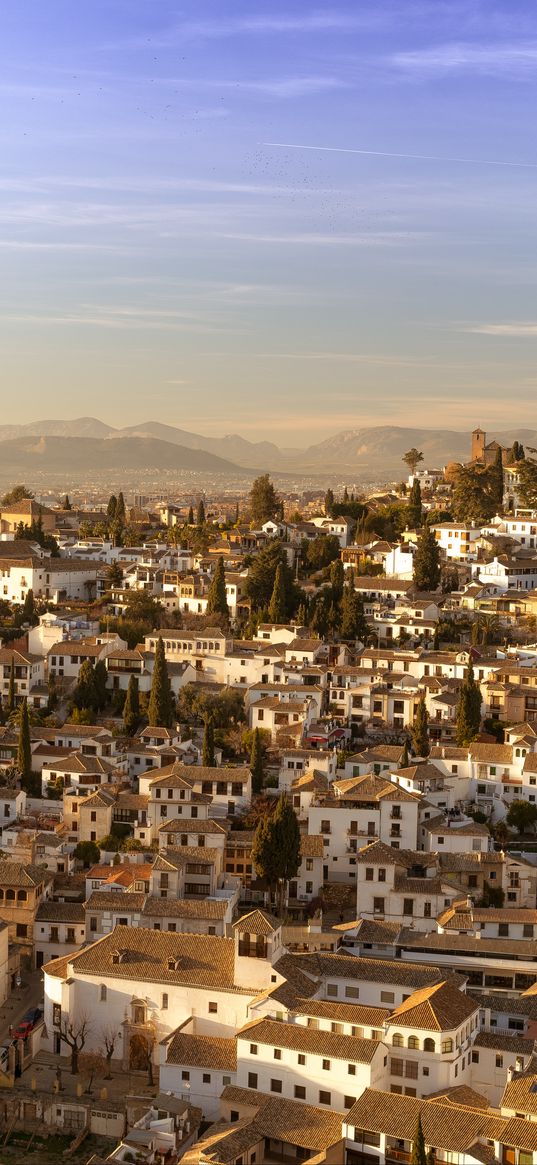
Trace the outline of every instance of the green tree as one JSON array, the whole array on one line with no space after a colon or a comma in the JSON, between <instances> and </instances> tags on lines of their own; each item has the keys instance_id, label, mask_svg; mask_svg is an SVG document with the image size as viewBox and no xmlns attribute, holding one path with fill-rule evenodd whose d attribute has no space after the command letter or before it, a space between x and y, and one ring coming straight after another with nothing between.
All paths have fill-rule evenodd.
<instances>
[{"instance_id":1,"label":"green tree","mask_svg":"<svg viewBox=\"0 0 537 1165\"><path fill-rule=\"evenodd\" d=\"M138 621L151 624L152 628L159 626L163 611L161 603L154 599L148 591L131 589L127 592L125 618L128 620Z\"/></svg>"},{"instance_id":2,"label":"green tree","mask_svg":"<svg viewBox=\"0 0 537 1165\"><path fill-rule=\"evenodd\" d=\"M506 820L508 825L512 828L516 829L520 836L529 832L534 832L534 828L537 821L537 805L521 800L515 800L511 805L507 814Z\"/></svg>"},{"instance_id":3,"label":"green tree","mask_svg":"<svg viewBox=\"0 0 537 1165\"><path fill-rule=\"evenodd\" d=\"M34 625L38 620L36 612L33 589L30 588L27 592L24 602L22 612L22 619L23 623L27 623Z\"/></svg>"},{"instance_id":4,"label":"green tree","mask_svg":"<svg viewBox=\"0 0 537 1165\"><path fill-rule=\"evenodd\" d=\"M307 567L312 570L324 569L340 557L340 545L339 540L336 535L330 534L323 534L307 542L305 558Z\"/></svg>"},{"instance_id":5,"label":"green tree","mask_svg":"<svg viewBox=\"0 0 537 1165\"><path fill-rule=\"evenodd\" d=\"M537 461L530 458L517 462L517 468L519 480L518 495L522 506L532 509L537 508Z\"/></svg>"},{"instance_id":6,"label":"green tree","mask_svg":"<svg viewBox=\"0 0 537 1165\"><path fill-rule=\"evenodd\" d=\"M420 527L422 522L422 501L420 481L416 478L413 483L411 488L408 505L408 523L410 527Z\"/></svg>"},{"instance_id":7,"label":"green tree","mask_svg":"<svg viewBox=\"0 0 537 1165\"><path fill-rule=\"evenodd\" d=\"M276 570L273 589L269 605L269 621L274 624L285 623L287 605L286 600L283 564L279 563Z\"/></svg>"},{"instance_id":8,"label":"green tree","mask_svg":"<svg viewBox=\"0 0 537 1165\"><path fill-rule=\"evenodd\" d=\"M207 615L218 614L223 616L229 620L229 610L227 601L225 573L223 557L221 555L218 560L215 572L209 588L207 606L206 611Z\"/></svg>"},{"instance_id":9,"label":"green tree","mask_svg":"<svg viewBox=\"0 0 537 1165\"><path fill-rule=\"evenodd\" d=\"M315 597L312 604L309 620L309 628L322 638L327 635L330 627L331 605L328 595L325 590L321 590Z\"/></svg>"},{"instance_id":10,"label":"green tree","mask_svg":"<svg viewBox=\"0 0 537 1165\"><path fill-rule=\"evenodd\" d=\"M259 728L257 726L253 732L251 752L250 755L250 768L252 776L252 790L254 794L258 794L262 791L264 783L264 757Z\"/></svg>"},{"instance_id":11,"label":"green tree","mask_svg":"<svg viewBox=\"0 0 537 1165\"><path fill-rule=\"evenodd\" d=\"M402 460L408 467L412 475L414 475L419 463L423 462L424 458L423 453L419 451L414 447L413 447L403 455Z\"/></svg>"},{"instance_id":12,"label":"green tree","mask_svg":"<svg viewBox=\"0 0 537 1165\"><path fill-rule=\"evenodd\" d=\"M491 488L498 511L501 511L503 503L504 481L503 464L502 449L499 445L496 451L494 463L490 468L491 474Z\"/></svg>"},{"instance_id":13,"label":"green tree","mask_svg":"<svg viewBox=\"0 0 537 1165\"><path fill-rule=\"evenodd\" d=\"M187 518L187 523L190 527L194 525L194 518L193 507L194 506L190 505Z\"/></svg>"},{"instance_id":14,"label":"green tree","mask_svg":"<svg viewBox=\"0 0 537 1165\"><path fill-rule=\"evenodd\" d=\"M254 480L249 496L249 510L251 519L255 526L260 526L277 514L280 506L280 500L277 494L268 474L264 474Z\"/></svg>"},{"instance_id":15,"label":"green tree","mask_svg":"<svg viewBox=\"0 0 537 1165\"><path fill-rule=\"evenodd\" d=\"M282 794L272 815L261 817L253 839L251 856L256 873L267 881L279 915L283 914L288 882L295 877L300 866L300 832L297 816L286 797Z\"/></svg>"},{"instance_id":16,"label":"green tree","mask_svg":"<svg viewBox=\"0 0 537 1165\"><path fill-rule=\"evenodd\" d=\"M427 525L418 539L413 566L413 576L415 585L418 591L436 591L440 583L441 572L440 561L440 550L434 531Z\"/></svg>"},{"instance_id":17,"label":"green tree","mask_svg":"<svg viewBox=\"0 0 537 1165\"><path fill-rule=\"evenodd\" d=\"M108 699L107 692L108 671L104 660L98 660L95 665L94 670L94 680L96 699L96 710L101 711L105 708Z\"/></svg>"},{"instance_id":18,"label":"green tree","mask_svg":"<svg viewBox=\"0 0 537 1165\"><path fill-rule=\"evenodd\" d=\"M334 499L334 494L332 489L328 488L325 495L324 504L324 512L327 517L332 517L333 513Z\"/></svg>"},{"instance_id":19,"label":"green tree","mask_svg":"<svg viewBox=\"0 0 537 1165\"><path fill-rule=\"evenodd\" d=\"M497 507L494 478L491 467L467 466L461 466L458 472L452 499L451 507L455 520L476 524L481 524L492 519L496 513Z\"/></svg>"},{"instance_id":20,"label":"green tree","mask_svg":"<svg viewBox=\"0 0 537 1165\"><path fill-rule=\"evenodd\" d=\"M212 768L216 767L214 732L214 725L212 717L209 715L206 720L203 739L202 756L202 765L206 767Z\"/></svg>"},{"instance_id":21,"label":"green tree","mask_svg":"<svg viewBox=\"0 0 537 1165\"><path fill-rule=\"evenodd\" d=\"M474 677L473 667L470 663L466 671L465 677L460 689L457 703L456 716L456 736L457 746L464 747L473 741L479 732L481 717L481 693L480 688Z\"/></svg>"},{"instance_id":22,"label":"green tree","mask_svg":"<svg viewBox=\"0 0 537 1165\"><path fill-rule=\"evenodd\" d=\"M425 758L429 755L430 749L428 726L428 722L429 718L425 702L425 696L421 695L411 729L412 744L415 755Z\"/></svg>"},{"instance_id":23,"label":"green tree","mask_svg":"<svg viewBox=\"0 0 537 1165\"><path fill-rule=\"evenodd\" d=\"M200 498L197 508L196 520L196 524L199 528L204 525L206 521L206 517L205 506L203 498Z\"/></svg>"},{"instance_id":24,"label":"green tree","mask_svg":"<svg viewBox=\"0 0 537 1165\"><path fill-rule=\"evenodd\" d=\"M91 659L85 659L81 664L78 676L78 680L73 695L73 704L76 709L95 713L98 707L98 695L95 680L95 669Z\"/></svg>"},{"instance_id":25,"label":"green tree","mask_svg":"<svg viewBox=\"0 0 537 1165\"><path fill-rule=\"evenodd\" d=\"M23 483L15 486L2 497L2 505L7 506L14 505L23 500L31 500L34 498L34 494L30 491L27 488Z\"/></svg>"},{"instance_id":26,"label":"green tree","mask_svg":"<svg viewBox=\"0 0 537 1165\"><path fill-rule=\"evenodd\" d=\"M122 586L123 578L123 572L117 560L115 560L110 565L107 572L107 583L110 588Z\"/></svg>"},{"instance_id":27,"label":"green tree","mask_svg":"<svg viewBox=\"0 0 537 1165\"><path fill-rule=\"evenodd\" d=\"M421 1120L421 1116L418 1116L416 1128L413 1141L410 1165L427 1165L427 1154L424 1135Z\"/></svg>"},{"instance_id":28,"label":"green tree","mask_svg":"<svg viewBox=\"0 0 537 1165\"><path fill-rule=\"evenodd\" d=\"M109 499L106 512L109 524L113 522L115 518L116 514L117 506L117 498L113 493Z\"/></svg>"},{"instance_id":29,"label":"green tree","mask_svg":"<svg viewBox=\"0 0 537 1165\"><path fill-rule=\"evenodd\" d=\"M129 679L126 698L123 711L123 722L125 731L128 736L132 737L136 731L140 720L139 686L138 679L133 673Z\"/></svg>"},{"instance_id":30,"label":"green tree","mask_svg":"<svg viewBox=\"0 0 537 1165\"><path fill-rule=\"evenodd\" d=\"M344 586L341 604L341 637L345 640L359 640L365 643L369 630L364 614L363 601L361 595L355 590L354 573L352 567L347 573L347 580Z\"/></svg>"},{"instance_id":31,"label":"green tree","mask_svg":"<svg viewBox=\"0 0 537 1165\"><path fill-rule=\"evenodd\" d=\"M269 605L271 599L278 567L281 563L285 593L285 617L291 617L300 600L300 592L296 586L283 545L278 539L273 539L251 560L246 585L246 592L251 601L254 612Z\"/></svg>"},{"instance_id":32,"label":"green tree","mask_svg":"<svg viewBox=\"0 0 537 1165\"><path fill-rule=\"evenodd\" d=\"M93 841L80 841L74 849L74 858L82 862L84 867L88 868L93 865L98 863L100 859L100 847Z\"/></svg>"},{"instance_id":33,"label":"green tree","mask_svg":"<svg viewBox=\"0 0 537 1165\"><path fill-rule=\"evenodd\" d=\"M159 636L156 647L151 689L148 710L148 720L150 726L171 727L173 719L173 699L162 637Z\"/></svg>"},{"instance_id":34,"label":"green tree","mask_svg":"<svg viewBox=\"0 0 537 1165\"><path fill-rule=\"evenodd\" d=\"M344 586L344 569L342 560L338 557L331 565L330 570L330 581L333 601L339 603L342 598Z\"/></svg>"},{"instance_id":35,"label":"green tree","mask_svg":"<svg viewBox=\"0 0 537 1165\"><path fill-rule=\"evenodd\" d=\"M26 779L30 778L32 771L32 759L30 735L30 726L27 701L25 696L22 705L19 732L17 754L17 768L22 777Z\"/></svg>"},{"instance_id":36,"label":"green tree","mask_svg":"<svg viewBox=\"0 0 537 1165\"><path fill-rule=\"evenodd\" d=\"M501 886L494 886L485 880L483 887L483 892L478 904L481 907L502 909L505 901L505 892Z\"/></svg>"},{"instance_id":37,"label":"green tree","mask_svg":"<svg viewBox=\"0 0 537 1165\"><path fill-rule=\"evenodd\" d=\"M68 495L66 493L63 505L63 509L68 511L72 510L72 506Z\"/></svg>"},{"instance_id":38,"label":"green tree","mask_svg":"<svg viewBox=\"0 0 537 1165\"><path fill-rule=\"evenodd\" d=\"M405 737L403 751L399 765L400 768L405 768L409 766L409 757L408 738Z\"/></svg>"}]
</instances>

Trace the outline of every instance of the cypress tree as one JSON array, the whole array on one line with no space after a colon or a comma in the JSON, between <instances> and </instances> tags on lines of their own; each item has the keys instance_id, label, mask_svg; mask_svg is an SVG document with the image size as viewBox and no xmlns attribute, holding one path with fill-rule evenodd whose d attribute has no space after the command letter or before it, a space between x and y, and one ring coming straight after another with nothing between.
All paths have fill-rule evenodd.
<instances>
[{"instance_id":1,"label":"cypress tree","mask_svg":"<svg viewBox=\"0 0 537 1165\"><path fill-rule=\"evenodd\" d=\"M10 713L14 711L16 704L16 694L15 669L14 654L12 656L9 680L8 697L8 712Z\"/></svg>"},{"instance_id":2,"label":"cypress tree","mask_svg":"<svg viewBox=\"0 0 537 1165\"><path fill-rule=\"evenodd\" d=\"M114 518L115 522L122 528L124 527L126 520L126 510L123 493L120 491L117 499L117 503Z\"/></svg>"},{"instance_id":3,"label":"cypress tree","mask_svg":"<svg viewBox=\"0 0 537 1165\"><path fill-rule=\"evenodd\" d=\"M94 680L96 699L96 710L101 711L106 706L107 700L107 686L108 672L104 660L98 660L94 668Z\"/></svg>"},{"instance_id":4,"label":"cypress tree","mask_svg":"<svg viewBox=\"0 0 537 1165\"><path fill-rule=\"evenodd\" d=\"M272 593L269 605L269 621L275 624L284 623L286 618L286 599L283 566L281 563L277 566Z\"/></svg>"},{"instance_id":5,"label":"cypress tree","mask_svg":"<svg viewBox=\"0 0 537 1165\"><path fill-rule=\"evenodd\" d=\"M205 507L204 502L202 497L199 501L197 508L196 523L197 526L204 526L206 519Z\"/></svg>"},{"instance_id":6,"label":"cypress tree","mask_svg":"<svg viewBox=\"0 0 537 1165\"><path fill-rule=\"evenodd\" d=\"M503 503L504 478L503 473L503 467L502 448L499 446L496 452L494 463L491 467L492 488L493 496L500 511Z\"/></svg>"},{"instance_id":7,"label":"cypress tree","mask_svg":"<svg viewBox=\"0 0 537 1165\"><path fill-rule=\"evenodd\" d=\"M418 478L415 478L411 488L408 507L408 520L410 526L419 527L422 521L422 507L421 486Z\"/></svg>"},{"instance_id":8,"label":"cypress tree","mask_svg":"<svg viewBox=\"0 0 537 1165\"><path fill-rule=\"evenodd\" d=\"M300 831L297 817L286 797L282 794L272 816L260 818L253 841L251 854L254 867L259 876L265 878L277 903L277 912L281 915L285 901L287 883L297 875L300 864Z\"/></svg>"},{"instance_id":9,"label":"cypress tree","mask_svg":"<svg viewBox=\"0 0 537 1165\"><path fill-rule=\"evenodd\" d=\"M415 586L420 591L436 591L439 585L441 575L439 546L432 529L427 525L417 542L417 548L414 556L413 575Z\"/></svg>"},{"instance_id":10,"label":"cypress tree","mask_svg":"<svg viewBox=\"0 0 537 1165\"><path fill-rule=\"evenodd\" d=\"M63 508L70 511L72 508L72 506L68 495L65 496L64 504Z\"/></svg>"},{"instance_id":11,"label":"cypress tree","mask_svg":"<svg viewBox=\"0 0 537 1165\"><path fill-rule=\"evenodd\" d=\"M335 602L340 602L343 594L344 582L344 569L342 561L339 557L330 565L330 580L332 591L332 595Z\"/></svg>"},{"instance_id":12,"label":"cypress tree","mask_svg":"<svg viewBox=\"0 0 537 1165\"><path fill-rule=\"evenodd\" d=\"M425 703L425 697L423 694L420 699L411 730L413 750L416 755L424 758L429 755L430 749L428 730L428 715Z\"/></svg>"},{"instance_id":13,"label":"cypress tree","mask_svg":"<svg viewBox=\"0 0 537 1165\"><path fill-rule=\"evenodd\" d=\"M214 725L212 717L208 716L206 720L203 740L202 757L202 765L211 768L216 767L216 763L214 749Z\"/></svg>"},{"instance_id":14,"label":"cypress tree","mask_svg":"<svg viewBox=\"0 0 537 1165\"><path fill-rule=\"evenodd\" d=\"M264 782L264 774L263 753L259 728L257 727L253 731L250 759L250 768L252 776L252 789L254 794L259 794L262 790Z\"/></svg>"},{"instance_id":15,"label":"cypress tree","mask_svg":"<svg viewBox=\"0 0 537 1165\"><path fill-rule=\"evenodd\" d=\"M73 696L73 704L79 710L84 710L95 712L97 709L99 701L95 679L95 669L91 659L87 659L82 662L79 672L78 681Z\"/></svg>"},{"instance_id":16,"label":"cypress tree","mask_svg":"<svg viewBox=\"0 0 537 1165\"><path fill-rule=\"evenodd\" d=\"M356 592L354 582L354 573L351 568L347 574L347 581L344 586L341 604L341 637L345 640L353 640L360 639L363 643L367 639L368 627L364 614L362 597Z\"/></svg>"},{"instance_id":17,"label":"cypress tree","mask_svg":"<svg viewBox=\"0 0 537 1165\"><path fill-rule=\"evenodd\" d=\"M36 621L36 616L34 596L33 590L30 588L27 593L24 602L22 613L22 621L32 624Z\"/></svg>"},{"instance_id":18,"label":"cypress tree","mask_svg":"<svg viewBox=\"0 0 537 1165\"><path fill-rule=\"evenodd\" d=\"M421 1116L418 1116L418 1120L414 1137L410 1165L427 1165L427 1155L424 1135L421 1120Z\"/></svg>"},{"instance_id":19,"label":"cypress tree","mask_svg":"<svg viewBox=\"0 0 537 1165\"><path fill-rule=\"evenodd\" d=\"M409 759L408 738L405 737L402 756L399 765L400 768L405 768L409 766Z\"/></svg>"},{"instance_id":20,"label":"cypress tree","mask_svg":"<svg viewBox=\"0 0 537 1165\"><path fill-rule=\"evenodd\" d=\"M466 672L459 694L456 713L456 738L458 747L463 747L469 744L478 734L481 720L481 692L478 684L475 680L471 663Z\"/></svg>"},{"instance_id":21,"label":"cypress tree","mask_svg":"<svg viewBox=\"0 0 537 1165\"><path fill-rule=\"evenodd\" d=\"M193 508L191 504L188 511L187 524L190 526L194 525L194 517Z\"/></svg>"},{"instance_id":22,"label":"cypress tree","mask_svg":"<svg viewBox=\"0 0 537 1165\"><path fill-rule=\"evenodd\" d=\"M22 705L19 732L17 755L17 767L21 777L28 779L31 775L32 769L32 760L30 736L30 727L27 700L25 696Z\"/></svg>"},{"instance_id":23,"label":"cypress tree","mask_svg":"<svg viewBox=\"0 0 537 1165\"><path fill-rule=\"evenodd\" d=\"M334 499L334 494L332 489L328 488L326 492L324 503L324 509L326 517L333 517Z\"/></svg>"},{"instance_id":24,"label":"cypress tree","mask_svg":"<svg viewBox=\"0 0 537 1165\"><path fill-rule=\"evenodd\" d=\"M173 697L171 689L162 637L159 636L156 647L151 689L148 710L148 721L150 726L171 727L173 716Z\"/></svg>"},{"instance_id":25,"label":"cypress tree","mask_svg":"<svg viewBox=\"0 0 537 1165\"><path fill-rule=\"evenodd\" d=\"M225 575L223 557L220 555L216 568L215 573L209 588L207 606L206 611L207 615L214 614L222 615L229 620L229 610L227 601Z\"/></svg>"},{"instance_id":26,"label":"cypress tree","mask_svg":"<svg viewBox=\"0 0 537 1165\"><path fill-rule=\"evenodd\" d=\"M125 732L129 737L133 736L139 723L140 717L139 694L139 688L138 679L134 674L130 676L123 712L123 721Z\"/></svg>"},{"instance_id":27,"label":"cypress tree","mask_svg":"<svg viewBox=\"0 0 537 1165\"><path fill-rule=\"evenodd\" d=\"M112 494L109 499L107 506L107 517L110 524L115 520L117 505L117 500L116 496Z\"/></svg>"}]
</instances>

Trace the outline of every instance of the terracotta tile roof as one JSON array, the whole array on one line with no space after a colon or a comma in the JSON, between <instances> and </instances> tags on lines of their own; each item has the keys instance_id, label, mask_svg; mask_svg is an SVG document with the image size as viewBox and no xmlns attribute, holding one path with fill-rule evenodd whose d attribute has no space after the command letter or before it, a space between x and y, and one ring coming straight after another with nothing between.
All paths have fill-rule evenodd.
<instances>
[{"instance_id":1,"label":"terracotta tile roof","mask_svg":"<svg viewBox=\"0 0 537 1165\"><path fill-rule=\"evenodd\" d=\"M58 922L79 923L83 924L85 919L84 904L76 902L67 902L45 901L40 903L35 918L36 921L47 921Z\"/></svg>"},{"instance_id":2,"label":"terracotta tile roof","mask_svg":"<svg viewBox=\"0 0 537 1165\"><path fill-rule=\"evenodd\" d=\"M362 1004L320 1000L298 999L290 1014L315 1017L361 1026L376 1028L382 1028L385 1020L390 1014L389 1009Z\"/></svg>"},{"instance_id":3,"label":"terracotta tile roof","mask_svg":"<svg viewBox=\"0 0 537 1165\"><path fill-rule=\"evenodd\" d=\"M235 1072L237 1067L237 1044L235 1038L196 1035L177 1031L167 1044L166 1063L178 1065L182 1064L195 1067Z\"/></svg>"},{"instance_id":4,"label":"terracotta tile roof","mask_svg":"<svg viewBox=\"0 0 537 1165\"><path fill-rule=\"evenodd\" d=\"M370 1064L379 1048L378 1041L347 1035L340 1035L324 1030L311 1028L301 1023L287 1023L264 1018L247 1024L237 1032L237 1038L257 1043L294 1051L307 1052L313 1055L359 1063Z\"/></svg>"},{"instance_id":5,"label":"terracotta tile roof","mask_svg":"<svg viewBox=\"0 0 537 1165\"><path fill-rule=\"evenodd\" d=\"M224 1102L242 1105L260 1105L254 1121L260 1137L270 1137L303 1148L320 1151L341 1140L341 1125L343 1114L324 1108L319 1108L297 1101L288 1100L282 1097L276 1099L268 1098L265 1094L231 1085L223 1090L221 1098Z\"/></svg>"},{"instance_id":6,"label":"terracotta tile roof","mask_svg":"<svg viewBox=\"0 0 537 1165\"><path fill-rule=\"evenodd\" d=\"M451 932L443 934L438 934L431 932L419 935L415 930L406 929L401 932L397 945L408 950L417 949L424 951L448 951L454 953L465 953L478 955L488 953L503 957L513 956L527 960L537 959L537 940L526 939L488 938L483 935L476 936Z\"/></svg>"},{"instance_id":7,"label":"terracotta tile roof","mask_svg":"<svg viewBox=\"0 0 537 1165\"><path fill-rule=\"evenodd\" d=\"M446 980L446 974L434 966L404 962L397 960L387 960L328 952L291 953L286 958L292 961L295 967L309 975L311 979L337 978L394 984L417 990Z\"/></svg>"},{"instance_id":8,"label":"terracotta tile roof","mask_svg":"<svg viewBox=\"0 0 537 1165\"><path fill-rule=\"evenodd\" d=\"M243 916L233 924L233 928L243 932L256 935L269 936L281 927L281 922L270 914L260 909L256 909Z\"/></svg>"},{"instance_id":9,"label":"terracotta tile roof","mask_svg":"<svg viewBox=\"0 0 537 1165\"><path fill-rule=\"evenodd\" d=\"M86 912L119 912L127 914L136 913L141 913L146 899L145 892L127 892L108 891L99 889L93 892L85 903Z\"/></svg>"},{"instance_id":10,"label":"terracotta tile roof","mask_svg":"<svg viewBox=\"0 0 537 1165\"><path fill-rule=\"evenodd\" d=\"M488 1098L467 1085L457 1085L445 1090L441 1090L428 1094L425 1099L430 1100L434 1099L439 1100L443 1103L451 1103L457 1106L467 1107L473 1109L489 1110L490 1106Z\"/></svg>"},{"instance_id":11,"label":"terracotta tile roof","mask_svg":"<svg viewBox=\"0 0 537 1165\"><path fill-rule=\"evenodd\" d=\"M369 801L373 800L380 801L409 802L418 803L418 796L406 790L400 786L381 776L370 773L357 777L334 781L333 786L337 796L346 800L351 798L355 801Z\"/></svg>"},{"instance_id":12,"label":"terracotta tile roof","mask_svg":"<svg viewBox=\"0 0 537 1165\"><path fill-rule=\"evenodd\" d=\"M514 1075L512 1081L507 1081L501 1102L502 1109L509 1109L519 1112L526 1113L530 1116L537 1116L537 1075L528 1073L521 1075Z\"/></svg>"},{"instance_id":13,"label":"terracotta tile roof","mask_svg":"<svg viewBox=\"0 0 537 1165\"><path fill-rule=\"evenodd\" d=\"M171 833L172 834L205 834L222 835L226 836L227 831L223 825L216 821L211 819L202 819L180 818L179 817L167 821L159 827L159 834Z\"/></svg>"},{"instance_id":14,"label":"terracotta tile roof","mask_svg":"<svg viewBox=\"0 0 537 1165\"><path fill-rule=\"evenodd\" d=\"M189 919L223 921L229 904L224 900L211 898L187 899L163 898L147 895L142 912L143 917L164 917Z\"/></svg>"},{"instance_id":15,"label":"terracotta tile roof","mask_svg":"<svg viewBox=\"0 0 537 1165\"><path fill-rule=\"evenodd\" d=\"M117 925L112 932L84 949L69 960L79 975L106 975L113 979L127 979L141 982L189 984L247 994L253 993L234 985L234 944L231 939L195 934L183 934ZM118 955L121 961L116 962Z\"/></svg>"},{"instance_id":16,"label":"terracotta tile roof","mask_svg":"<svg viewBox=\"0 0 537 1165\"><path fill-rule=\"evenodd\" d=\"M498 1031L480 1031L477 1035L473 1046L477 1048L480 1047L517 1054L528 1056L533 1055L534 1043L533 1039L525 1039L520 1033L514 1034Z\"/></svg>"},{"instance_id":17,"label":"terracotta tile roof","mask_svg":"<svg viewBox=\"0 0 537 1165\"><path fill-rule=\"evenodd\" d=\"M52 880L53 875L45 866L25 865L19 862L12 862L8 860L0 860L0 885L9 887L32 888Z\"/></svg>"},{"instance_id":18,"label":"terracotta tile roof","mask_svg":"<svg viewBox=\"0 0 537 1165\"><path fill-rule=\"evenodd\" d=\"M471 759L493 764L498 763L508 764L512 763L513 757L513 749L511 745L494 744L484 743L474 743L469 746L469 752Z\"/></svg>"},{"instance_id":19,"label":"terracotta tile roof","mask_svg":"<svg viewBox=\"0 0 537 1165\"><path fill-rule=\"evenodd\" d=\"M324 848L322 835L308 834L302 834L300 841L300 854L302 858L307 857L315 857L322 858L324 855Z\"/></svg>"},{"instance_id":20,"label":"terracotta tile roof","mask_svg":"<svg viewBox=\"0 0 537 1165\"><path fill-rule=\"evenodd\" d=\"M478 1009L475 1002L446 982L416 991L392 1012L389 1022L390 1026L407 1027L419 1030L442 1032L456 1028L476 1013Z\"/></svg>"},{"instance_id":21,"label":"terracotta tile roof","mask_svg":"<svg viewBox=\"0 0 537 1165\"><path fill-rule=\"evenodd\" d=\"M420 1116L427 1146L458 1152L464 1152L471 1148L480 1136L484 1140L499 1139L507 1123L503 1118L478 1110L452 1104L366 1089L350 1110L346 1119L347 1124L361 1130L384 1133L389 1136L413 1142L418 1118Z\"/></svg>"}]
</instances>

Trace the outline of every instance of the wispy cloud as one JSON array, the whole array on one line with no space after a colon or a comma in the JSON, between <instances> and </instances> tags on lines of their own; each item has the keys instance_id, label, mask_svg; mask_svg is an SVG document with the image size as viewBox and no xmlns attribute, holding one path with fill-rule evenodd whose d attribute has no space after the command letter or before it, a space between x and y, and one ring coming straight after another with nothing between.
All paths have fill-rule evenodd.
<instances>
[{"instance_id":1,"label":"wispy cloud","mask_svg":"<svg viewBox=\"0 0 537 1165\"><path fill-rule=\"evenodd\" d=\"M125 249L116 246L97 243L48 241L45 242L28 240L5 239L0 239L0 249L18 251L84 251L100 251L117 253Z\"/></svg>"},{"instance_id":2,"label":"wispy cloud","mask_svg":"<svg viewBox=\"0 0 537 1165\"><path fill-rule=\"evenodd\" d=\"M465 72L504 76L513 79L534 76L537 62L537 42L529 40L512 43L484 43L460 42L447 43L393 54L389 57L389 63L396 68L409 74L428 76Z\"/></svg>"},{"instance_id":3,"label":"wispy cloud","mask_svg":"<svg viewBox=\"0 0 537 1165\"><path fill-rule=\"evenodd\" d=\"M500 337L537 338L537 322L514 322L498 323L495 324L489 323L478 324L464 329L466 332Z\"/></svg>"},{"instance_id":4,"label":"wispy cloud","mask_svg":"<svg viewBox=\"0 0 537 1165\"><path fill-rule=\"evenodd\" d=\"M284 234L229 232L215 232L212 237L245 242L327 247L332 246L373 247L381 247L398 246L425 236L422 232L399 231L387 232L368 232L352 234L342 233L329 233L299 232Z\"/></svg>"},{"instance_id":5,"label":"wispy cloud","mask_svg":"<svg viewBox=\"0 0 537 1165\"><path fill-rule=\"evenodd\" d=\"M314 11L277 14L270 12L254 15L209 19L187 20L175 22L168 27L154 32L149 36L135 36L107 43L101 47L106 51L113 51L119 48L135 50L146 48L171 48L189 39L220 39L241 36L257 36L299 34L303 35L352 30L361 27L376 25L379 21L379 14L363 12L359 13L326 9Z\"/></svg>"},{"instance_id":6,"label":"wispy cloud","mask_svg":"<svg viewBox=\"0 0 537 1165\"><path fill-rule=\"evenodd\" d=\"M30 311L15 313L7 312L0 314L0 322L42 325L47 326L54 325L70 327L75 326L85 326L117 330L154 330L172 332L186 332L202 334L219 334L226 333L240 334L240 329L230 329L217 323L174 311L142 309L137 307L95 307L83 305L74 311L60 311L52 313Z\"/></svg>"},{"instance_id":7,"label":"wispy cloud","mask_svg":"<svg viewBox=\"0 0 537 1165\"><path fill-rule=\"evenodd\" d=\"M393 367L408 367L425 366L436 367L439 361L424 358L381 354L383 353L357 353L326 351L299 351L297 352L263 352L254 354L257 358L284 360L309 361L323 361L331 363L375 365Z\"/></svg>"},{"instance_id":8,"label":"wispy cloud","mask_svg":"<svg viewBox=\"0 0 537 1165\"><path fill-rule=\"evenodd\" d=\"M376 157L462 164L537 169L537 162L505 160L493 160L480 158L447 156L372 150L349 147L339 147L299 143L277 142L262 142L263 146L269 148L357 155Z\"/></svg>"}]
</instances>

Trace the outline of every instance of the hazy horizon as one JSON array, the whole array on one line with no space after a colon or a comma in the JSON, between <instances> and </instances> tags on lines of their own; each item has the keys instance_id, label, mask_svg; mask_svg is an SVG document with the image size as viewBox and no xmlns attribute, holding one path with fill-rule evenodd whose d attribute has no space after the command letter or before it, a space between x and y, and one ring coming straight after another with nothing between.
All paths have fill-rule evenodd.
<instances>
[{"instance_id":1,"label":"hazy horizon","mask_svg":"<svg viewBox=\"0 0 537 1165\"><path fill-rule=\"evenodd\" d=\"M287 446L307 446L343 429L387 424L454 429L527 427L536 387L537 316L532 311L536 241L533 226L537 161L531 151L537 58L537 13L527 0L510 4L424 0L329 3L227 0L118 0L75 5L51 0L41 10L22 0L2 13L3 172L0 181L0 249L3 265L0 320L4 383L2 423L23 423L32 417L97 416L118 427L156 420L210 436L234 433Z\"/></svg>"}]
</instances>

